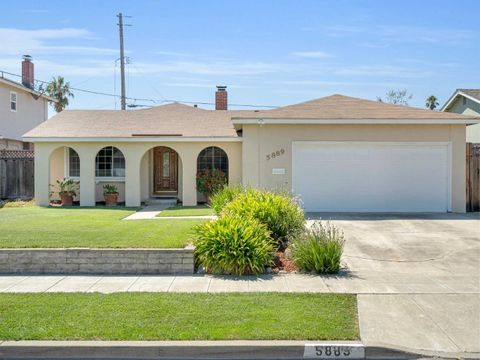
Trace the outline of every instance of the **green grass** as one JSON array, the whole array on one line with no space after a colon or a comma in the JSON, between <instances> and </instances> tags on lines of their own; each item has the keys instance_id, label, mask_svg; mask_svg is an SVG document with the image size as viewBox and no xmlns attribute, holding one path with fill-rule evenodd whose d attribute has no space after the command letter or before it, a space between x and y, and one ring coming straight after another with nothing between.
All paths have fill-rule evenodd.
<instances>
[{"instance_id":1,"label":"green grass","mask_svg":"<svg viewBox=\"0 0 480 360\"><path fill-rule=\"evenodd\" d=\"M163 220L143 220L121 221L121 219L133 213L135 209L117 208L56 208L26 207L24 208L6 208L0 209L0 248L78 247L110 248L135 247L170 248L183 247L189 243L192 235L192 227L199 224L204 220L193 219Z\"/></svg>"},{"instance_id":2,"label":"green grass","mask_svg":"<svg viewBox=\"0 0 480 360\"><path fill-rule=\"evenodd\" d=\"M354 340L359 338L356 303L356 295L332 294L245 293L214 294L144 293L88 294L82 293L55 293L51 294L0 294L0 339L5 340L223 340L249 339L304 340Z\"/></svg>"},{"instance_id":3,"label":"green grass","mask_svg":"<svg viewBox=\"0 0 480 360\"><path fill-rule=\"evenodd\" d=\"M174 206L160 212L157 216L160 217L167 217L188 216L210 216L215 214L214 210L210 207L206 205L200 205L196 206Z\"/></svg>"}]
</instances>

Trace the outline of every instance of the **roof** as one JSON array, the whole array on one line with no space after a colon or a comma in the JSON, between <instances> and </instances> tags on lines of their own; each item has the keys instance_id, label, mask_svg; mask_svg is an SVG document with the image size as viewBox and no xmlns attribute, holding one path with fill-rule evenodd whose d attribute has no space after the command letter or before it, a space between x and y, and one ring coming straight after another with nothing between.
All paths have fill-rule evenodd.
<instances>
[{"instance_id":1,"label":"roof","mask_svg":"<svg viewBox=\"0 0 480 360\"><path fill-rule=\"evenodd\" d=\"M373 101L340 95L334 95L271 110L263 110L257 111L252 114L246 114L239 117L234 117L234 119L247 119L251 118L256 119L347 119L396 119L400 120L411 119L465 119L468 117L457 114L451 114L400 105L394 105L377 101Z\"/></svg>"},{"instance_id":2,"label":"roof","mask_svg":"<svg viewBox=\"0 0 480 360\"><path fill-rule=\"evenodd\" d=\"M27 133L23 137L95 137L99 138L132 137L155 137L168 136L197 137L239 137L230 120L231 114L237 112L225 111L214 111L202 109L177 103L170 104L146 109L125 111L119 110L65 110L54 116Z\"/></svg>"},{"instance_id":3,"label":"roof","mask_svg":"<svg viewBox=\"0 0 480 360\"><path fill-rule=\"evenodd\" d=\"M411 120L425 121L429 120L454 121L461 123L475 119L467 116L382 103L339 95L333 95L327 97L270 110L235 110L223 111L207 110L176 103L146 109L125 111L119 110L65 110L46 121L24 135L24 138L142 138L164 137L239 138L234 124L249 120L256 123L260 119L278 119L284 120L306 119L305 123L315 123L315 120L324 119L330 123L339 123L343 120L353 123L361 123L362 119L381 123L380 120L393 119L395 123Z\"/></svg>"},{"instance_id":4,"label":"roof","mask_svg":"<svg viewBox=\"0 0 480 360\"><path fill-rule=\"evenodd\" d=\"M480 89L457 89L453 94L442 107L441 110L442 112L447 111L450 106L451 105L452 105L455 99L460 96L463 96L472 100L478 103L480 103Z\"/></svg>"},{"instance_id":5,"label":"roof","mask_svg":"<svg viewBox=\"0 0 480 360\"><path fill-rule=\"evenodd\" d=\"M0 78L0 84L6 84L14 87L20 90L22 90L32 94L32 95L44 98L49 101L53 101L56 102L57 100L51 97L50 97L43 93L34 90L27 87L22 84L3 77L3 74Z\"/></svg>"}]
</instances>

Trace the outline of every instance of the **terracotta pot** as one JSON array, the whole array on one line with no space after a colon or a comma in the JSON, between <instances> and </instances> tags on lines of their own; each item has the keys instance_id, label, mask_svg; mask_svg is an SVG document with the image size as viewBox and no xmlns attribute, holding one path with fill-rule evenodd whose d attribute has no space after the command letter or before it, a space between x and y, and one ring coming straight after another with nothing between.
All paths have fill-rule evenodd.
<instances>
[{"instance_id":1,"label":"terracotta pot","mask_svg":"<svg viewBox=\"0 0 480 360\"><path fill-rule=\"evenodd\" d=\"M61 201L61 205L64 206L72 206L73 204L73 196L69 194L65 193L60 193L62 194L59 194Z\"/></svg>"},{"instance_id":2,"label":"terracotta pot","mask_svg":"<svg viewBox=\"0 0 480 360\"><path fill-rule=\"evenodd\" d=\"M113 193L111 194L104 194L104 198L105 200L106 206L116 206L117 204L118 197L118 193Z\"/></svg>"}]
</instances>

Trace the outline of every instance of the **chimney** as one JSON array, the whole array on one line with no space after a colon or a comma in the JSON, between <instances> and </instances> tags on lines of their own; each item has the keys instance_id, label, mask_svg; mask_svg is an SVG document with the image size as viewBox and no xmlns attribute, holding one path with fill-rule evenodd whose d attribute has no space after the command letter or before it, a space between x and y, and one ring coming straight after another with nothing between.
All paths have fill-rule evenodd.
<instances>
[{"instance_id":1,"label":"chimney","mask_svg":"<svg viewBox=\"0 0 480 360\"><path fill-rule=\"evenodd\" d=\"M35 88L34 87L34 65L32 61L31 62L32 58L30 55L23 55L22 68L22 84L27 87L31 89Z\"/></svg>"},{"instance_id":2,"label":"chimney","mask_svg":"<svg viewBox=\"0 0 480 360\"><path fill-rule=\"evenodd\" d=\"M226 90L227 86L217 86L217 90L215 94L215 110L227 110L228 106L228 93Z\"/></svg>"}]
</instances>

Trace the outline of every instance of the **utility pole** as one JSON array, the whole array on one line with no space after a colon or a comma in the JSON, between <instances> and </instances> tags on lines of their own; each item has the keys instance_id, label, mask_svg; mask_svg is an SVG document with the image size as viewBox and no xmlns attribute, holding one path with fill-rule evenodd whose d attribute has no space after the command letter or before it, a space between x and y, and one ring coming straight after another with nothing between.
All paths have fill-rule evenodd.
<instances>
[{"instance_id":1,"label":"utility pole","mask_svg":"<svg viewBox=\"0 0 480 360\"><path fill-rule=\"evenodd\" d=\"M119 20L118 24L119 28L120 48L120 57L121 79L121 110L126 110L126 104L125 83L125 66L124 49L124 45L123 26L124 28L123 20L123 16L120 12L117 16Z\"/></svg>"}]
</instances>

